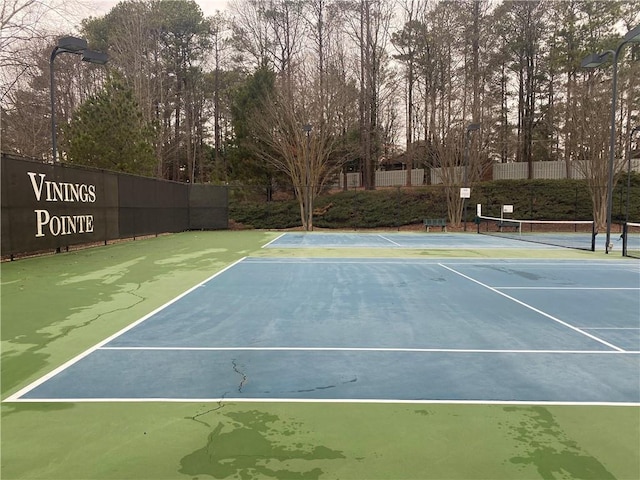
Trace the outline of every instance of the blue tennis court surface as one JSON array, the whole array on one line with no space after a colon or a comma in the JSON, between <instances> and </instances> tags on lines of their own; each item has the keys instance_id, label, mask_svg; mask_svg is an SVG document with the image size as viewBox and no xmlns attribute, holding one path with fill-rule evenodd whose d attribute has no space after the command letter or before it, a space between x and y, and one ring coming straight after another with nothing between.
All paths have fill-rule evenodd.
<instances>
[{"instance_id":1,"label":"blue tennis court surface","mask_svg":"<svg viewBox=\"0 0 640 480\"><path fill-rule=\"evenodd\" d=\"M523 235L520 240L503 236L478 235L470 232L476 227L472 225L468 234L452 233L345 233L323 232L298 232L286 233L268 244L266 248L376 248L421 249L474 249L478 248L497 249L520 249L524 248L533 249L556 249L563 245L578 246L583 249L589 249L591 242L590 234L561 234L540 236L540 242L536 242L536 237Z\"/></svg>"},{"instance_id":2,"label":"blue tennis court surface","mask_svg":"<svg viewBox=\"0 0 640 480\"><path fill-rule=\"evenodd\" d=\"M632 261L406 259L248 258L236 263L9 398L13 401L238 401L517 402L640 404L640 262Z\"/></svg>"}]
</instances>

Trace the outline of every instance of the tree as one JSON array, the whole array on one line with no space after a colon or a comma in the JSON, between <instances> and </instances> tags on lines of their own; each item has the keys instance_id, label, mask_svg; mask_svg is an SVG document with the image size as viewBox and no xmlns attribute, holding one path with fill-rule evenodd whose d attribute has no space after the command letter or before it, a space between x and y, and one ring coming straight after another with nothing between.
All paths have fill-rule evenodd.
<instances>
[{"instance_id":1,"label":"tree","mask_svg":"<svg viewBox=\"0 0 640 480\"><path fill-rule=\"evenodd\" d=\"M234 147L230 152L230 177L235 180L242 180L246 183L255 183L265 186L267 199L271 201L276 174L273 167L265 162L257 153L266 147L263 136L256 131L254 121L263 111L264 105L275 89L276 78L274 73L267 67L262 67L245 79L244 83L237 88L233 95L231 107L232 123L235 135Z\"/></svg>"},{"instance_id":2,"label":"tree","mask_svg":"<svg viewBox=\"0 0 640 480\"><path fill-rule=\"evenodd\" d=\"M253 127L262 140L260 147L255 150L256 155L282 172L291 180L299 204L303 228L308 231L313 229L313 208L314 200L328 182L335 179L345 162L349 161L353 156L352 152L355 148L355 142L351 147L345 136L341 134L339 116L344 98L345 89L338 90L339 85L333 84L335 94L331 96L327 103L328 111L323 123L317 104L291 103L286 93L276 89L260 106L260 110L251 120Z\"/></svg>"},{"instance_id":3,"label":"tree","mask_svg":"<svg viewBox=\"0 0 640 480\"><path fill-rule=\"evenodd\" d=\"M43 41L51 42L56 28L72 28L72 23L68 20L73 17L72 12L80 10L80 6L76 0L49 0L45 3L41 0L3 0L0 10L0 102L11 101L5 97L13 89L23 87L30 77L35 74L30 54L34 48L38 49Z\"/></svg>"},{"instance_id":4,"label":"tree","mask_svg":"<svg viewBox=\"0 0 640 480\"><path fill-rule=\"evenodd\" d=\"M105 16L84 21L80 36L87 36L91 48L109 52L109 69L119 72L137 100L144 119L155 126L156 175L183 181L225 181L260 184L270 190L293 181L275 166L287 156L276 151L272 131L258 130L252 116L259 99L277 102L269 109L287 119L299 137L301 124L311 124L310 152L321 151L313 145L325 134L339 145L327 158L326 165L340 164L347 156L353 169L360 169L365 188L374 188L377 161L403 132L410 168L422 165L461 171L465 126L481 122L482 131L471 135L469 186L492 161L527 161L531 177L533 161L563 159L570 173L581 160L606 163L608 146L586 135L587 127L609 128L597 118L579 120L591 94L602 114L610 101L611 67L588 73L579 64L586 53L614 49L622 33L640 22L640 0L598 2L583 0L551 1L425 0L230 0L232 16L205 19L194 0L123 0ZM3 148L48 159L47 60L52 43L50 33L38 19L42 0L8 0L0 15L2 22L0 78L12 87L1 93ZM66 124L80 104L103 84L104 69L78 68L79 56L67 55L56 59L56 117L60 126ZM640 118L637 49L628 45L619 61L616 159L628 140L628 132ZM441 175L453 197L458 198L459 178L454 173ZM594 185L606 185L597 168L590 169ZM355 156L346 139L356 139L361 147ZM457 221L459 208L451 204L452 220ZM394 32L393 13L403 14ZM390 51L388 39L392 38L396 51ZM594 199L595 213L603 201ZM258 154L261 147L271 159ZM395 73L399 64L403 78Z\"/></svg>"},{"instance_id":5,"label":"tree","mask_svg":"<svg viewBox=\"0 0 640 480\"><path fill-rule=\"evenodd\" d=\"M503 52L506 56L507 68L515 75L518 87L517 100L517 151L516 160L528 163L529 178L533 178L533 149L534 129L537 107L536 102L540 93L540 52L544 29L544 11L545 3L541 0L522 2L507 0L495 11L495 17L501 25L500 29L505 40Z\"/></svg>"},{"instance_id":6,"label":"tree","mask_svg":"<svg viewBox=\"0 0 640 480\"><path fill-rule=\"evenodd\" d=\"M225 69L229 62L230 40L228 36L229 22L222 12L216 12L215 16L209 19L211 31L213 62L213 72L207 76L210 87L206 90L212 91L213 96L211 105L214 122L213 152L213 171L212 178L227 180L227 174L224 160L225 132L229 130L224 125L230 123L229 101L225 102L225 97L229 97L228 92L236 80L231 73L226 73Z\"/></svg>"},{"instance_id":7,"label":"tree","mask_svg":"<svg viewBox=\"0 0 640 480\"><path fill-rule=\"evenodd\" d=\"M65 129L66 156L70 163L148 176L153 174L155 163L153 146L154 132L149 123L145 121L139 106L134 97L132 89L126 86L122 78L115 75L109 78L102 91L88 100L74 112L71 122Z\"/></svg>"},{"instance_id":8,"label":"tree","mask_svg":"<svg viewBox=\"0 0 640 480\"><path fill-rule=\"evenodd\" d=\"M211 24L205 19L199 6L192 0L154 0L145 2L130 0L119 3L104 17L90 19L83 24L85 35L111 54L110 68L118 70L133 89L146 120L157 124L156 153L158 160L157 175L172 180L194 181L196 169L203 165L205 153L203 148L205 128L209 118L204 116L208 111L203 108L203 102L208 95L203 89L205 72L203 67L210 47Z\"/></svg>"},{"instance_id":9,"label":"tree","mask_svg":"<svg viewBox=\"0 0 640 480\"><path fill-rule=\"evenodd\" d=\"M236 136L236 159L244 172L250 170L267 177L268 185L272 185L278 174L287 180L298 199L302 224L307 231L313 229L313 201L329 181L334 181L345 162L354 159L354 149L349 139L356 140L352 133L356 129L358 114L353 106L357 96L357 89L345 78L340 55L335 55L322 70L315 67L312 62L304 62L291 71L292 77L286 82L278 81L277 73L265 67L258 69L236 93L232 107L234 129ZM315 88L322 82L326 88Z\"/></svg>"},{"instance_id":10,"label":"tree","mask_svg":"<svg viewBox=\"0 0 640 480\"><path fill-rule=\"evenodd\" d=\"M405 103L406 107L405 124L405 137L407 152L407 170L406 185L411 187L411 173L414 162L414 128L415 120L414 113L415 109L414 94L417 79L416 70L416 51L420 43L419 34L422 29L422 24L416 20L417 14L417 10L421 8L420 3L415 0L408 0L404 7L404 12L406 21L402 30L392 35L392 42L399 53L394 57L405 65L405 76L406 88Z\"/></svg>"}]
</instances>

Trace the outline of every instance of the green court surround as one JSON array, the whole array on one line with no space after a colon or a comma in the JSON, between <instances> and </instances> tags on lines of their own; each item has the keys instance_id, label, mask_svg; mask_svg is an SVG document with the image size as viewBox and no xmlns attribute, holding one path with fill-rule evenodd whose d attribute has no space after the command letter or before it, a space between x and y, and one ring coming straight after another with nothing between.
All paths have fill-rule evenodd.
<instances>
[{"instance_id":1,"label":"green court surround","mask_svg":"<svg viewBox=\"0 0 640 480\"><path fill-rule=\"evenodd\" d=\"M225 478L248 479L535 479L539 478L640 479L640 408L634 407L503 405L325 404L270 403L216 404L180 403L90 403L26 404L2 403L0 479L188 479ZM278 236L280 232L224 232L182 233L6 263L1 266L2 399L245 255L249 256L427 257L621 259L616 255L565 250L460 250L264 249L260 247Z\"/></svg>"}]
</instances>

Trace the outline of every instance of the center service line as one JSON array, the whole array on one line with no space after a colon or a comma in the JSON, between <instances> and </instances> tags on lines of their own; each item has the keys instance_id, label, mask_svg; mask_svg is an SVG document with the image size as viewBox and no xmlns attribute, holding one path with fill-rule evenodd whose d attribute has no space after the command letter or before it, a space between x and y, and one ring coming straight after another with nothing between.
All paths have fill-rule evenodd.
<instances>
[{"instance_id":1,"label":"center service line","mask_svg":"<svg viewBox=\"0 0 640 480\"><path fill-rule=\"evenodd\" d=\"M538 309L507 294L464 274L441 263L438 264L453 273L454 273L496 293L517 303L533 311L546 317L571 329L600 343L603 344L620 352L625 352L625 350L598 337L590 334L545 312Z\"/></svg>"},{"instance_id":2,"label":"center service line","mask_svg":"<svg viewBox=\"0 0 640 480\"><path fill-rule=\"evenodd\" d=\"M389 242L395 245L396 246L401 247L402 245L380 234L377 235L384 240Z\"/></svg>"}]
</instances>

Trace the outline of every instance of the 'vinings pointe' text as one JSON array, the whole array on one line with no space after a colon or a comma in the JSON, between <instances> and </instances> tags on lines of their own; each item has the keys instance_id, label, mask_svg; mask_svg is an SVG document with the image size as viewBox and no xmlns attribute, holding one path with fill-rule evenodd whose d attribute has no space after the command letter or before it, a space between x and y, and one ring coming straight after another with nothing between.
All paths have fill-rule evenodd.
<instances>
[{"instance_id":1,"label":"'vinings pointe' text","mask_svg":"<svg viewBox=\"0 0 640 480\"><path fill-rule=\"evenodd\" d=\"M92 184L61 182L46 180L46 174L33 172L26 172L30 179L34 195L37 202L90 203L96 202L96 186ZM92 214L61 215L52 214L48 209L34 209L36 220L36 237L43 237L48 233L54 236L91 233L94 231L94 218Z\"/></svg>"}]
</instances>

